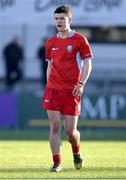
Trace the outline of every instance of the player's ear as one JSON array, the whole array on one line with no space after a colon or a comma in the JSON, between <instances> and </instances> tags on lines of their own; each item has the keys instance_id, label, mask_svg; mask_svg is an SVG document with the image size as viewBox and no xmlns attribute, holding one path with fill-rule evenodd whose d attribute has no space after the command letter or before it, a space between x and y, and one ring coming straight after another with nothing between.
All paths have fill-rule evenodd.
<instances>
[{"instance_id":1,"label":"player's ear","mask_svg":"<svg viewBox=\"0 0 126 180\"><path fill-rule=\"evenodd\" d=\"M72 18L69 17L69 24L73 23L72 22Z\"/></svg>"}]
</instances>

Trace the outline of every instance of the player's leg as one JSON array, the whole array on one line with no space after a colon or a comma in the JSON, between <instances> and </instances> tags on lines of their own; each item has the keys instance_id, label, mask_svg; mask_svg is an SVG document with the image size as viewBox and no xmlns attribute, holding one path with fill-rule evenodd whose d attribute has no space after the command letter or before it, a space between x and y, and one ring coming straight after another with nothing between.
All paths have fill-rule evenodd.
<instances>
[{"instance_id":1,"label":"player's leg","mask_svg":"<svg viewBox=\"0 0 126 180\"><path fill-rule=\"evenodd\" d=\"M64 124L66 132L68 137L68 141L74 146L74 145L77 146L80 144L80 133L77 129L78 116L76 116L64 115Z\"/></svg>"},{"instance_id":2,"label":"player's leg","mask_svg":"<svg viewBox=\"0 0 126 180\"><path fill-rule=\"evenodd\" d=\"M68 140L71 144L73 155L75 168L78 170L82 167L82 158L80 154L80 133L77 129L78 116L76 116L64 115L64 125L68 139Z\"/></svg>"},{"instance_id":3,"label":"player's leg","mask_svg":"<svg viewBox=\"0 0 126 180\"><path fill-rule=\"evenodd\" d=\"M59 111L55 111L49 110L47 111L50 122L50 133L49 138L51 150L52 152L54 165L53 166L51 169L52 172L57 172L61 170L61 162L60 147L61 144L60 140L60 136L61 122L60 117L61 119L61 115Z\"/></svg>"}]
</instances>

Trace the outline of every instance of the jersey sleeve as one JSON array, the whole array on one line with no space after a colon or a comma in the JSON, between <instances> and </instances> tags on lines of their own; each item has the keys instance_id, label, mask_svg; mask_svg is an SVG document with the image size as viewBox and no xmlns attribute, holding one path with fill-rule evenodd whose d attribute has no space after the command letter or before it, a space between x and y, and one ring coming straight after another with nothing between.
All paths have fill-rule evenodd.
<instances>
[{"instance_id":1,"label":"jersey sleeve","mask_svg":"<svg viewBox=\"0 0 126 180\"><path fill-rule=\"evenodd\" d=\"M46 43L46 58L47 62L49 60L51 60L51 42L48 40Z\"/></svg>"},{"instance_id":2,"label":"jersey sleeve","mask_svg":"<svg viewBox=\"0 0 126 180\"><path fill-rule=\"evenodd\" d=\"M93 57L89 43L86 37L84 37L81 39L80 48L80 54L82 59L92 58Z\"/></svg>"}]
</instances>

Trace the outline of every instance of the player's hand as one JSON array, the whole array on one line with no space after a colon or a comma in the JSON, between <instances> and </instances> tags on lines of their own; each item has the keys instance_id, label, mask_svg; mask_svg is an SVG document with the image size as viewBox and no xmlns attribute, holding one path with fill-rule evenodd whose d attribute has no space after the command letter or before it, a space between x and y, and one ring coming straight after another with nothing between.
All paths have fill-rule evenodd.
<instances>
[{"instance_id":1,"label":"player's hand","mask_svg":"<svg viewBox=\"0 0 126 180\"><path fill-rule=\"evenodd\" d=\"M80 84L76 84L78 85L75 85L73 91L72 92L73 96L82 96L84 88L84 85Z\"/></svg>"}]
</instances>

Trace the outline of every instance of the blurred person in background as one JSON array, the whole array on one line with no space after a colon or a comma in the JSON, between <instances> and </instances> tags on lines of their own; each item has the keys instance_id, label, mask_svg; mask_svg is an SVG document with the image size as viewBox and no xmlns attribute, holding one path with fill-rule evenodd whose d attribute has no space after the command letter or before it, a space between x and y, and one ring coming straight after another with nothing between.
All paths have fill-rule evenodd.
<instances>
[{"instance_id":1,"label":"blurred person in background","mask_svg":"<svg viewBox=\"0 0 126 180\"><path fill-rule=\"evenodd\" d=\"M8 89L11 89L15 84L16 83L22 79L22 64L24 55L23 54L23 50L19 43L19 40L17 36L15 36L5 47L3 51L3 55L5 60L6 78L6 84Z\"/></svg>"},{"instance_id":2,"label":"blurred person in background","mask_svg":"<svg viewBox=\"0 0 126 180\"><path fill-rule=\"evenodd\" d=\"M49 137L51 150L52 152L53 165L50 171L53 172L59 172L61 169L61 150L60 148L61 144L60 139L61 121L62 117L64 121L64 126L67 136L69 143L70 141L73 157L74 166L77 170L81 169L83 160L80 150L80 133L77 128L78 118L80 114L81 108L81 99L85 85L87 81L91 71L92 67L92 55L90 47L86 37L76 32L69 27L72 21L72 14L71 9L67 6L64 5L57 8L54 12L55 23L58 33L57 35L49 39L46 44L46 60L48 61L47 76L47 83L42 103L43 108L47 110L48 115L50 122L50 135Z\"/></svg>"},{"instance_id":3,"label":"blurred person in background","mask_svg":"<svg viewBox=\"0 0 126 180\"><path fill-rule=\"evenodd\" d=\"M45 87L47 80L46 76L47 66L48 64L46 60L45 62L45 45L47 38L43 38L43 42L40 47L39 47L37 52L37 56L40 61L41 65L41 83L43 87Z\"/></svg>"}]
</instances>

